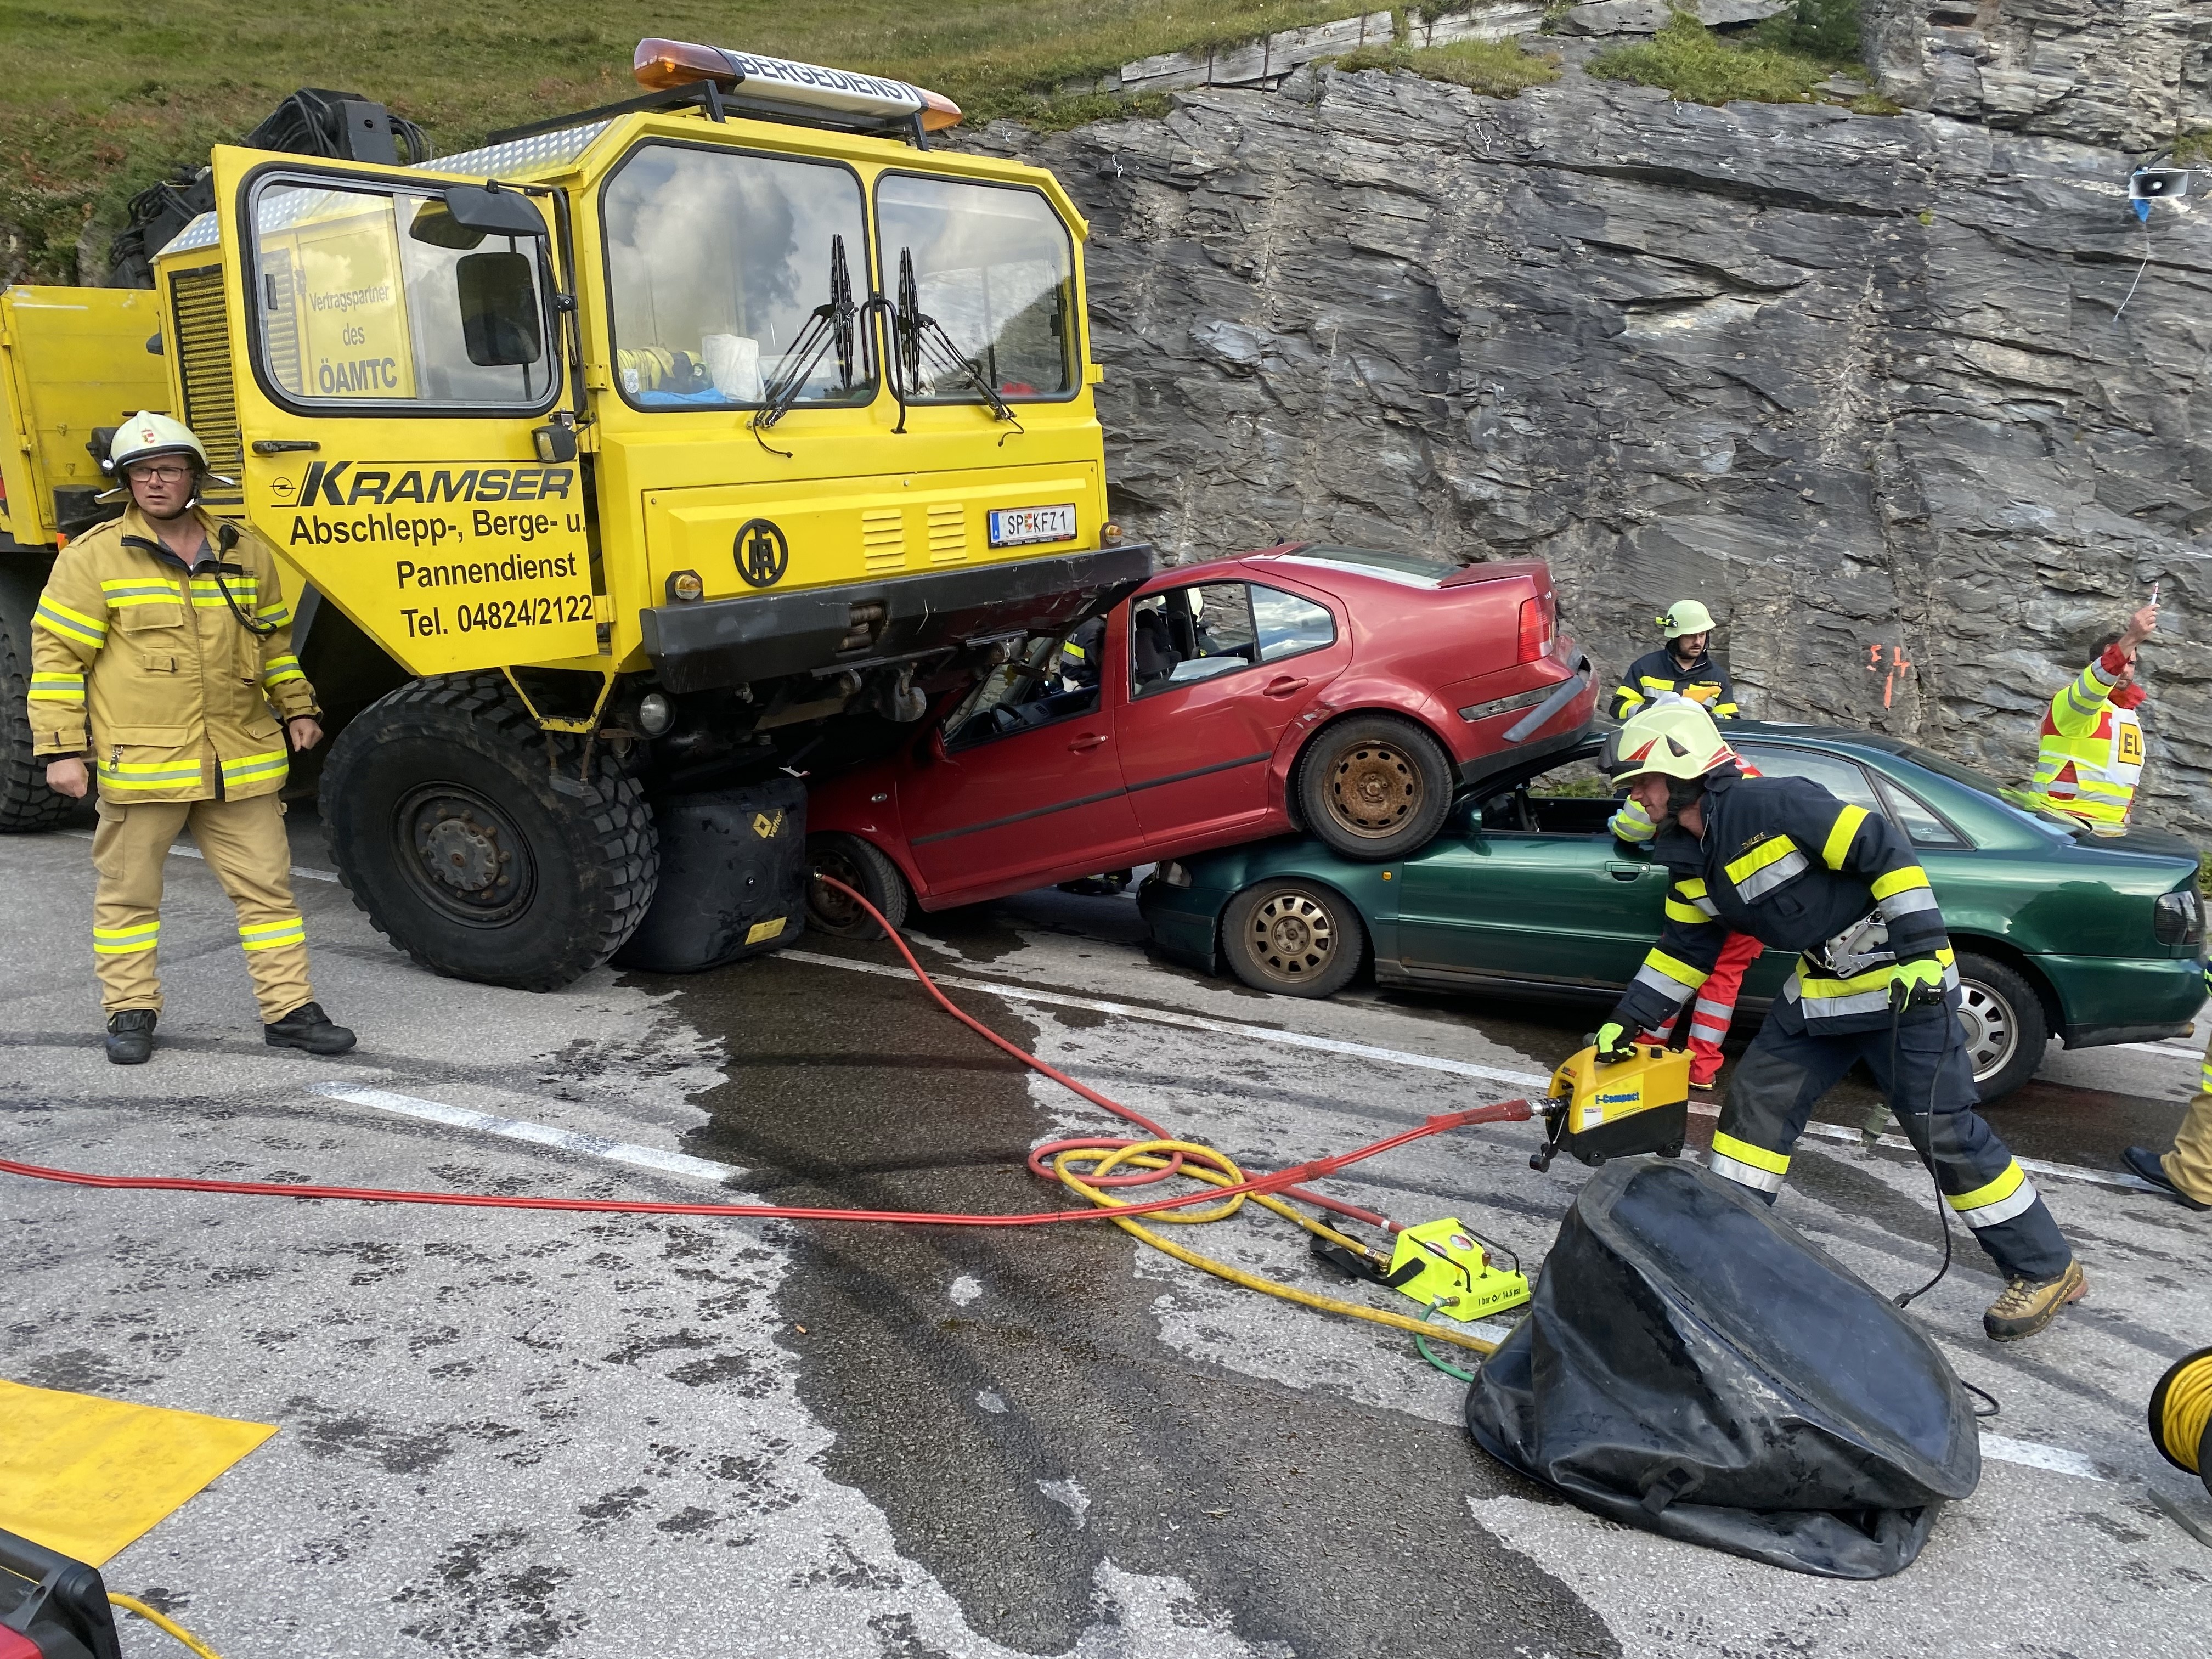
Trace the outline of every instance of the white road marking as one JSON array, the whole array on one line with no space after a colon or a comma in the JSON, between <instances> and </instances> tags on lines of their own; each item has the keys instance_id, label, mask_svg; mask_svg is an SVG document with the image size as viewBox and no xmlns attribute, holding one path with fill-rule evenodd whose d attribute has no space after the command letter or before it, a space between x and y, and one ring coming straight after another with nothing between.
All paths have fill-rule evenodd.
<instances>
[{"instance_id":1,"label":"white road marking","mask_svg":"<svg viewBox=\"0 0 2212 1659\"><path fill-rule=\"evenodd\" d=\"M508 1118L366 1086L338 1083L311 1085L311 1092L349 1103L668 1173L721 1182L742 1172L738 1168L656 1148L614 1141L531 1121Z\"/></svg>"},{"instance_id":2,"label":"white road marking","mask_svg":"<svg viewBox=\"0 0 2212 1659\"><path fill-rule=\"evenodd\" d=\"M1116 1017L1341 1054L1542 1091L1550 1086L1548 1075L1516 1072L1409 1051L1332 1039L1275 1028L1212 1018L1039 989L994 980L933 973L939 986L997 995L1011 1000L1080 1008ZM2027 1172L2134 1191L2153 1192L2157 1189L2134 1175L2020 1158L2016 1160ZM783 959L885 977L911 979L908 969L787 949L779 953ZM1847 1126L1815 1122L1808 1124L1804 1133L1842 1143L1857 1144L1860 1132ZM1877 1144L1887 1149L1913 1152L1911 1143L1902 1136L1884 1135ZM1719 1108L1692 1101L1688 1109L1696 1116L1718 1118Z\"/></svg>"},{"instance_id":3,"label":"white road marking","mask_svg":"<svg viewBox=\"0 0 2212 1659\"><path fill-rule=\"evenodd\" d=\"M331 883L339 882L337 872L306 866L289 866L289 872L295 877ZM168 855L187 857L204 860L205 854L196 848L178 842L172 844ZM94 838L89 831L60 831L62 835L70 838L90 841Z\"/></svg>"},{"instance_id":4,"label":"white road marking","mask_svg":"<svg viewBox=\"0 0 2212 1659\"><path fill-rule=\"evenodd\" d=\"M2088 1457L2075 1451L2011 1438L1984 1431L1979 1437L1983 1456L2095 1481L2103 1481L2106 1478Z\"/></svg>"}]
</instances>

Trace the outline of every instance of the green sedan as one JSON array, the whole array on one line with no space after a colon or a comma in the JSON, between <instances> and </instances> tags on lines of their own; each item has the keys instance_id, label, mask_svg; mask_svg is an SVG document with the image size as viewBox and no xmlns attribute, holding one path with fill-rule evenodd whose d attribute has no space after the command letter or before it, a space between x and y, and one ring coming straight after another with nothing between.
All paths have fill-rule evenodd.
<instances>
[{"instance_id":1,"label":"green sedan","mask_svg":"<svg viewBox=\"0 0 2212 1659\"><path fill-rule=\"evenodd\" d=\"M1212 974L1226 966L1253 988L1306 997L1331 995L1370 961L1379 985L1611 1000L1630 979L1662 928L1666 874L1644 852L1616 842L1605 829L1613 805L1595 767L1598 738L1492 780L1457 802L1442 833L1413 857L1389 863L1353 863L1308 837L1252 843L1161 866L1140 889L1139 905L1164 954ZM2055 1034L2073 1048L2186 1034L2201 1000L2205 921L2195 850L2175 837L2143 830L2106 840L2002 799L1997 781L1896 738L1826 727L1734 722L1729 739L1762 774L1810 778L1844 800L1887 815L1919 848L1958 953L1966 1032L1982 1098L1994 1099L2027 1081ZM1770 950L1747 975L1741 1006L1761 1012L1788 978L1794 957Z\"/></svg>"}]
</instances>

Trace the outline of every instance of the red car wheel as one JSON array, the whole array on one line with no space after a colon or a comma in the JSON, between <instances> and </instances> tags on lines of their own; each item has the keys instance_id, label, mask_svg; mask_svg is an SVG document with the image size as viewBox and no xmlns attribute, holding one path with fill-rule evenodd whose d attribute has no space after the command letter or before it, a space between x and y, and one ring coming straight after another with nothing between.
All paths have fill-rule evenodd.
<instances>
[{"instance_id":1,"label":"red car wheel","mask_svg":"<svg viewBox=\"0 0 2212 1659\"><path fill-rule=\"evenodd\" d=\"M862 838L845 832L829 832L808 837L807 851L811 868L817 875L827 874L863 895L896 927L903 926L908 906L908 893L903 877L887 855ZM834 937L866 939L883 938L882 930L849 895L811 878L807 896L808 927Z\"/></svg>"},{"instance_id":2,"label":"red car wheel","mask_svg":"<svg viewBox=\"0 0 2212 1659\"><path fill-rule=\"evenodd\" d=\"M1367 715L1340 721L1316 735L1301 757L1295 785L1302 817L1308 829L1336 852L1349 858L1379 862L1406 856L1426 843L1441 826L1450 803L1453 775L1449 758L1434 738L1413 721L1388 715Z\"/></svg>"}]
</instances>

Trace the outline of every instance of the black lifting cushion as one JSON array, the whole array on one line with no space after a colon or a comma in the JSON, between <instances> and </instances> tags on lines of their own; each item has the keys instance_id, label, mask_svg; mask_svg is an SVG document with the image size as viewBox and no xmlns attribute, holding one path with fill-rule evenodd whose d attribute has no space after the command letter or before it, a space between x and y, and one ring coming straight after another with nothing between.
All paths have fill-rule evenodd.
<instances>
[{"instance_id":1,"label":"black lifting cushion","mask_svg":"<svg viewBox=\"0 0 2212 1659\"><path fill-rule=\"evenodd\" d=\"M1605 1164L1585 1186L1560 1228L1525 1321L1482 1366L1467 1401L1470 1432L1490 1454L1599 1515L1807 1573L1850 1578L1885 1577L1916 1559L1943 1501L1970 1496L1981 1472L1978 1433L1966 1395L1941 1353L1896 1308L1747 1194L1702 1169L1641 1158Z\"/></svg>"}]
</instances>

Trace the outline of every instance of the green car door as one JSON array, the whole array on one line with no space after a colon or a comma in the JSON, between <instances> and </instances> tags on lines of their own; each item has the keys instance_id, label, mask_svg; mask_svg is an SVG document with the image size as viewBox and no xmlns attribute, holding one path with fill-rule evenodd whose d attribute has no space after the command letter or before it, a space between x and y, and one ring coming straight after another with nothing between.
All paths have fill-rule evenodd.
<instances>
[{"instance_id":1,"label":"green car door","mask_svg":"<svg viewBox=\"0 0 2212 1659\"><path fill-rule=\"evenodd\" d=\"M1625 857L1602 824L1613 803L1598 799L1533 797L1519 790L1492 799L1401 866L1397 893L1399 958L1409 975L1443 980L1492 979L1579 988L1622 985L1631 979L1662 927L1667 874L1646 857Z\"/></svg>"}]
</instances>

